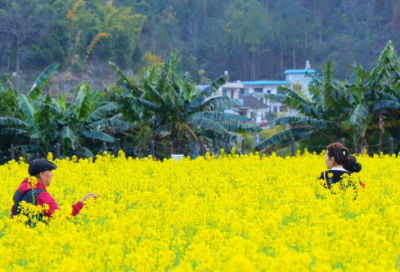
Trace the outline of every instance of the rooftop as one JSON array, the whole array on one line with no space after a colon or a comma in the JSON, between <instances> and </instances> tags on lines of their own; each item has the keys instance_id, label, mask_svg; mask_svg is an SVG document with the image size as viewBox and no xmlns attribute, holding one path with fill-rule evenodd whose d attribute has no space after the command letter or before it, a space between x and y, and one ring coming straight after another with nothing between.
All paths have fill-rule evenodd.
<instances>
[{"instance_id":1,"label":"rooftop","mask_svg":"<svg viewBox=\"0 0 400 272\"><path fill-rule=\"evenodd\" d=\"M242 81L241 83L246 86L247 85L283 85L288 83L288 81L276 81L264 80L261 80L257 81Z\"/></svg>"},{"instance_id":2,"label":"rooftop","mask_svg":"<svg viewBox=\"0 0 400 272\"><path fill-rule=\"evenodd\" d=\"M242 82L228 82L222 86L225 88L243 88L243 86Z\"/></svg>"},{"instance_id":3,"label":"rooftop","mask_svg":"<svg viewBox=\"0 0 400 272\"><path fill-rule=\"evenodd\" d=\"M248 95L240 95L239 98L240 103L242 99L243 103L238 104L236 107L240 107L241 108L245 107L253 109L262 109L269 108L268 106L257 99L251 95L247 94Z\"/></svg>"},{"instance_id":4,"label":"rooftop","mask_svg":"<svg viewBox=\"0 0 400 272\"><path fill-rule=\"evenodd\" d=\"M286 74L303 74L307 73L314 74L316 73L316 71L312 69L306 69L308 70L302 69L297 69L295 70L287 70L283 73Z\"/></svg>"}]
</instances>

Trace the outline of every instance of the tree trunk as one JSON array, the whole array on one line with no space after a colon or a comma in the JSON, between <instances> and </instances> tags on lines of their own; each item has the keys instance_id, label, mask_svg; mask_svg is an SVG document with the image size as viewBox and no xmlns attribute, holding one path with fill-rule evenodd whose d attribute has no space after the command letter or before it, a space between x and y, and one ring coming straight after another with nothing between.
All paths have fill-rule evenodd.
<instances>
[{"instance_id":1,"label":"tree trunk","mask_svg":"<svg viewBox=\"0 0 400 272\"><path fill-rule=\"evenodd\" d=\"M382 135L384 132L384 124L383 113L381 112L379 112L379 153L382 152Z\"/></svg>"},{"instance_id":2,"label":"tree trunk","mask_svg":"<svg viewBox=\"0 0 400 272\"><path fill-rule=\"evenodd\" d=\"M7 36L7 72L9 75L10 71L10 57L11 53L10 38L8 34Z\"/></svg>"},{"instance_id":3,"label":"tree trunk","mask_svg":"<svg viewBox=\"0 0 400 272\"><path fill-rule=\"evenodd\" d=\"M246 71L244 63L243 64L242 51L240 45L239 46L239 51L238 49L239 53L238 58L240 70L240 78L244 80L246 80Z\"/></svg>"},{"instance_id":4,"label":"tree trunk","mask_svg":"<svg viewBox=\"0 0 400 272\"><path fill-rule=\"evenodd\" d=\"M365 148L367 151L368 154L369 152L369 148L368 144L366 140L366 138L364 135L363 140ZM364 153L364 150L363 151Z\"/></svg>"},{"instance_id":5,"label":"tree trunk","mask_svg":"<svg viewBox=\"0 0 400 272\"><path fill-rule=\"evenodd\" d=\"M178 135L178 130L174 128L171 133L171 154L177 154L176 151L176 143L179 142Z\"/></svg>"},{"instance_id":6,"label":"tree trunk","mask_svg":"<svg viewBox=\"0 0 400 272\"><path fill-rule=\"evenodd\" d=\"M153 20L153 26L154 26L153 30L151 34L151 47L152 53L156 53L156 32L158 28L157 26L156 28L156 25L154 21L156 20L154 18Z\"/></svg>"},{"instance_id":7,"label":"tree trunk","mask_svg":"<svg viewBox=\"0 0 400 272\"><path fill-rule=\"evenodd\" d=\"M7 59L7 72L9 75L10 71L10 50L8 50Z\"/></svg>"},{"instance_id":8,"label":"tree trunk","mask_svg":"<svg viewBox=\"0 0 400 272\"><path fill-rule=\"evenodd\" d=\"M252 75L251 76L252 80L255 80L256 76L256 54L254 50L253 54L253 58L252 73L251 71Z\"/></svg>"},{"instance_id":9,"label":"tree trunk","mask_svg":"<svg viewBox=\"0 0 400 272\"><path fill-rule=\"evenodd\" d=\"M305 49L309 48L308 47L308 33L305 33Z\"/></svg>"},{"instance_id":10,"label":"tree trunk","mask_svg":"<svg viewBox=\"0 0 400 272\"><path fill-rule=\"evenodd\" d=\"M296 60L295 53L295 49L294 45L292 45L293 55L293 68L296 69Z\"/></svg>"},{"instance_id":11,"label":"tree trunk","mask_svg":"<svg viewBox=\"0 0 400 272\"><path fill-rule=\"evenodd\" d=\"M283 57L282 48L280 48L280 73L281 71L280 76L282 80L283 68Z\"/></svg>"},{"instance_id":12,"label":"tree trunk","mask_svg":"<svg viewBox=\"0 0 400 272\"><path fill-rule=\"evenodd\" d=\"M319 39L321 45L322 43L322 31L320 26L319 31Z\"/></svg>"},{"instance_id":13,"label":"tree trunk","mask_svg":"<svg viewBox=\"0 0 400 272\"><path fill-rule=\"evenodd\" d=\"M20 74L19 69L19 46L17 46L16 62L16 71L17 75L16 80L16 90L18 94L19 92L19 78Z\"/></svg>"},{"instance_id":14,"label":"tree trunk","mask_svg":"<svg viewBox=\"0 0 400 272\"><path fill-rule=\"evenodd\" d=\"M257 75L256 78L258 79L262 78L260 76L260 57L259 48L257 44L257 56L256 67L256 71Z\"/></svg>"}]
</instances>

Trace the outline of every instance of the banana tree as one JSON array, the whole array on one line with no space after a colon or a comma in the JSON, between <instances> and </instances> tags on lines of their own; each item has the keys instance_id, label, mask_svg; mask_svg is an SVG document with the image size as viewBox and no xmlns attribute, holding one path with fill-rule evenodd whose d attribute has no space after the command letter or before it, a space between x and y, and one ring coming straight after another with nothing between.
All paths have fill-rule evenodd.
<instances>
[{"instance_id":1,"label":"banana tree","mask_svg":"<svg viewBox=\"0 0 400 272\"><path fill-rule=\"evenodd\" d=\"M49 97L49 95L43 96L42 92L45 88L50 77L56 70L59 65L56 61L44 70L34 83L30 90L26 95L22 94L18 95L19 107L22 113L22 121L28 125L24 127L24 131L19 131L23 136L27 137L28 142L20 147L25 152L34 152L42 155L52 150L52 147L55 145L59 135L58 126L58 121L61 116L61 110L56 100Z\"/></svg>"},{"instance_id":2,"label":"banana tree","mask_svg":"<svg viewBox=\"0 0 400 272\"><path fill-rule=\"evenodd\" d=\"M324 77L314 77L313 87L309 89L312 94L311 100L304 98L289 88L282 86L280 88L284 94L269 94L264 97L277 101L300 113L295 116L286 116L275 119L271 124L273 125L286 125L290 127L270 137L256 146L256 150L269 150L280 146L290 144L292 137L296 140L302 140L315 137L324 137L332 140L338 138L336 137L344 132L341 123L345 110L342 103L346 103L346 96L340 83L333 78L334 73L333 64L329 62L324 65ZM340 88L326 88L332 81L334 86L340 86Z\"/></svg>"},{"instance_id":3,"label":"banana tree","mask_svg":"<svg viewBox=\"0 0 400 272\"><path fill-rule=\"evenodd\" d=\"M200 139L204 140L207 146L214 151L220 148L230 149L235 139L232 133L251 134L256 134L261 130L256 126L252 125L250 119L239 115L226 113L225 110L232 108L237 102L225 97L211 97L227 80L226 76L220 77L203 90L196 88L189 74L182 75L178 67L176 54L172 53L162 68L155 66L146 71L142 79L135 85L128 80L114 64L109 64L112 70L116 72L119 79L117 84L123 91L123 95L118 95L109 90L113 97L120 105L121 111L126 117L135 121L152 127L155 133L168 139L172 154L176 152L182 143L188 147L186 154L194 157L198 157L200 146Z\"/></svg>"},{"instance_id":4,"label":"banana tree","mask_svg":"<svg viewBox=\"0 0 400 272\"><path fill-rule=\"evenodd\" d=\"M379 150L381 150L382 142L382 135L385 127L390 128L398 127L400 123L394 113L400 109L400 86L399 61L394 50L392 42L389 42L379 57L376 67L370 72L363 69L361 65L352 65L353 74L347 81L341 82L334 77L334 67L331 62L327 62L324 67L322 76L310 75L312 79L309 90L312 95L311 101L306 100L287 88L281 87L286 95L267 95L267 99L274 99L300 112L300 116L290 116L279 118L273 122L277 125L291 125L290 129L281 132L265 140L256 148L260 149L280 144L286 144L290 142L290 138L302 139L310 137L319 137L323 135L335 142L339 137L348 136L352 139L354 146L359 150L363 144L368 148L367 137L374 130L380 130L380 137ZM385 122L383 118L392 119Z\"/></svg>"},{"instance_id":5,"label":"banana tree","mask_svg":"<svg viewBox=\"0 0 400 272\"><path fill-rule=\"evenodd\" d=\"M118 105L112 102L100 102L101 93L96 92L90 93L87 89L86 85L82 85L74 102L68 107L62 96L57 99L52 98L48 95L42 95L44 90L50 77L58 67L58 63L53 63L37 79L28 93L19 95L19 107L22 113L22 120L10 118L4 118L0 119L1 133L17 135L26 139L26 143L21 146L23 152L34 153L44 155L49 151L53 151L56 143L62 142L65 155L71 150L84 156L91 157L93 154L89 147L93 148L97 142L114 142L114 138L109 133L110 129L124 131L133 127L130 123L118 120L112 117L117 114Z\"/></svg>"},{"instance_id":6,"label":"banana tree","mask_svg":"<svg viewBox=\"0 0 400 272\"><path fill-rule=\"evenodd\" d=\"M351 67L354 72L353 76L349 81L349 91L353 96L355 100L354 107L350 116L351 133L353 136L355 145L359 147L363 144L368 148L367 140L366 140L368 132L379 130L379 142L378 146L380 152L382 149L382 135L387 127L390 129L399 127L399 116L397 112L400 108L399 100L400 98L400 63L393 46L393 44L390 40L380 55L376 66L369 72L364 69L361 65L352 65Z\"/></svg>"},{"instance_id":7,"label":"banana tree","mask_svg":"<svg viewBox=\"0 0 400 272\"><path fill-rule=\"evenodd\" d=\"M100 102L101 94L95 91L91 93L88 91L87 86L83 84L80 88L77 97L74 102L67 109L65 102L61 99L59 99L60 106L63 111L63 117L59 120L62 127L60 134L63 144L64 150L74 150L86 157L92 157L94 155L91 149L99 147L101 142L113 143L116 139L111 135L117 131L124 131L134 128L133 124L113 118L118 114L118 105L113 102Z\"/></svg>"}]
</instances>

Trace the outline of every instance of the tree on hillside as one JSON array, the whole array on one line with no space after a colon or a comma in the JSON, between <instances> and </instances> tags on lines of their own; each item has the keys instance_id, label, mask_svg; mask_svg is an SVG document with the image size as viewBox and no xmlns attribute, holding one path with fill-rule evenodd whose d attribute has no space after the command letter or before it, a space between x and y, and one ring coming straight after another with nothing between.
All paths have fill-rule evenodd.
<instances>
[{"instance_id":1,"label":"tree on hillside","mask_svg":"<svg viewBox=\"0 0 400 272\"><path fill-rule=\"evenodd\" d=\"M111 59L116 61L126 69L130 66L142 28L142 26L146 19L145 16L138 14L132 14L132 8L116 8L111 0L104 5L99 1L91 3L79 0L74 3L70 9L64 11L66 15L66 22L70 40L70 46L69 55L71 59L71 63L78 67L82 66L83 62L95 56L102 61L107 61Z\"/></svg>"},{"instance_id":2,"label":"tree on hillside","mask_svg":"<svg viewBox=\"0 0 400 272\"><path fill-rule=\"evenodd\" d=\"M212 17L205 21L199 48L203 55L198 61L204 61L215 64L209 67L206 72L207 72L209 77L214 78L218 76L222 72L220 71L225 71L228 66L229 62L228 58L229 58L226 41L226 32L224 24L226 24L222 18L214 18ZM211 40L210 37L214 37Z\"/></svg>"},{"instance_id":3,"label":"tree on hillside","mask_svg":"<svg viewBox=\"0 0 400 272\"><path fill-rule=\"evenodd\" d=\"M99 33L106 33L110 38L104 41L98 51L98 57L104 60L113 59L117 60L124 68L131 68L132 59L141 33L143 25L147 17L140 14L132 14L132 8L119 9L113 6L113 1L108 1L105 6L97 6L98 11L96 18L96 28Z\"/></svg>"},{"instance_id":4,"label":"tree on hillside","mask_svg":"<svg viewBox=\"0 0 400 272\"><path fill-rule=\"evenodd\" d=\"M1 82L0 83L0 116L5 117L5 116L10 117L14 117L18 116L18 101L16 91L11 89L5 89Z\"/></svg>"},{"instance_id":5,"label":"tree on hillside","mask_svg":"<svg viewBox=\"0 0 400 272\"><path fill-rule=\"evenodd\" d=\"M290 52L292 56L292 63L293 63L291 68L298 69L298 61L296 58L296 54L301 48L305 48L307 43L308 28L310 27L310 22L308 22L306 17L304 13L304 9L300 6L299 0L279 0L276 6L276 13L274 14L275 24L275 33L276 37L279 42L281 50ZM281 51L281 54L285 53Z\"/></svg>"},{"instance_id":6,"label":"tree on hillside","mask_svg":"<svg viewBox=\"0 0 400 272\"><path fill-rule=\"evenodd\" d=\"M16 90L19 91L20 65L21 53L25 46L29 45L30 40L36 38L40 31L45 31L54 18L54 14L46 0L39 0L35 1L27 0L6 0L6 5L0 11L0 33L2 33L6 36L7 42L8 53L11 54L10 44L14 45L16 64Z\"/></svg>"},{"instance_id":7,"label":"tree on hillside","mask_svg":"<svg viewBox=\"0 0 400 272\"><path fill-rule=\"evenodd\" d=\"M268 49L267 45L273 37L272 32L268 10L255 0L245 2L238 0L233 3L231 8L227 10L226 14L227 20L227 32L229 33L229 37L237 49L236 58L238 59L241 70L240 78L249 79L254 80L260 78L261 63L260 62L261 57ZM250 53L247 56L244 52ZM248 71L250 75L246 75ZM250 58L251 62L248 61Z\"/></svg>"},{"instance_id":8,"label":"tree on hillside","mask_svg":"<svg viewBox=\"0 0 400 272\"><path fill-rule=\"evenodd\" d=\"M91 75L93 65L99 67L110 61L117 63L121 68L135 74L147 67L143 56L149 52L166 60L171 51L177 52L180 57L179 66L182 71L189 71L196 82L214 78L225 71L229 71L231 80L274 79L282 79L284 70L295 67L302 68L305 60L309 60L315 69L321 71L323 64L330 60L336 66L336 77L341 80L348 76L347 64L355 62L362 64L368 70L373 67L376 58L388 40L393 40L396 49L400 47L399 22L400 6L397 0L348 0L344 1L302 0L209 0L193 1L171 0L116 0L112 1L84 0L2 0L0 4L0 10L6 11L1 14L0 41L0 71L15 72L17 59L27 72L22 78L18 77L18 89L29 78L30 72L44 67L55 60L61 63L62 71L83 72L86 68ZM32 7L33 2L35 11L42 6L49 6L54 15L54 20L45 27L36 27L34 21L37 12L24 13L23 19L28 19L36 29L17 52L17 39L13 33L3 27L9 21L12 6ZM46 21L49 17L44 12L40 12L40 19ZM107 69L102 69L102 78Z\"/></svg>"}]
</instances>

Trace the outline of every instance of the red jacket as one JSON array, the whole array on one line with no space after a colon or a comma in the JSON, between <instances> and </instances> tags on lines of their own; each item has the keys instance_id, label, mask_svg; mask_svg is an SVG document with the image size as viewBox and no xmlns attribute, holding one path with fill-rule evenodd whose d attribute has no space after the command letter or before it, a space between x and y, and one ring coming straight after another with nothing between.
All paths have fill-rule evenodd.
<instances>
[{"instance_id":1,"label":"red jacket","mask_svg":"<svg viewBox=\"0 0 400 272\"><path fill-rule=\"evenodd\" d=\"M36 188L37 189L41 189L45 190L45 191L39 194L36 200L36 205L40 205L43 206L43 204L47 204L49 206L49 210L45 213L45 216L50 217L52 216L54 211L60 209L58 205L55 201L53 197L47 192L46 187L39 183L37 183ZM19 190L21 194L24 194L30 190L31 190L31 186L28 182L29 178L26 178L20 185ZM72 206L73 211L71 215L75 216L76 215L78 214L83 207L83 203L80 201L73 205ZM11 207L11 219L13 216L13 207Z\"/></svg>"}]
</instances>

